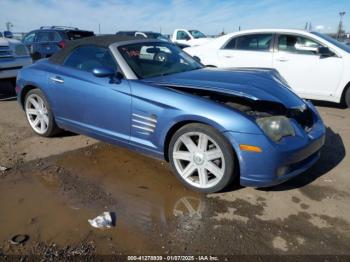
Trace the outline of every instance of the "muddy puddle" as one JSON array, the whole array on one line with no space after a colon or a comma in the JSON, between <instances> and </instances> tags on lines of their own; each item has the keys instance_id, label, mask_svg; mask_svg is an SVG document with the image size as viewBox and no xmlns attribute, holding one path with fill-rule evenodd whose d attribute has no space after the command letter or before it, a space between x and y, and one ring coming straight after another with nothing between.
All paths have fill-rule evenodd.
<instances>
[{"instance_id":1,"label":"muddy puddle","mask_svg":"<svg viewBox=\"0 0 350 262\"><path fill-rule=\"evenodd\" d=\"M332 228L319 229L308 221L308 214L303 212L283 220L277 219L269 221L260 219L266 204L263 198L254 203L238 198L228 201L213 196L209 197L186 189L171 173L167 164L126 150L102 144L29 163L17 170L13 170L0 178L0 251L6 254L27 254L32 252L38 243L53 244L63 248L87 243L92 245L97 254L204 254L266 254L286 252L299 253L317 253L321 250L327 253L346 253L350 249L349 225L342 221L336 221L345 233L340 233ZM99 215L104 211L111 211L116 213L116 226L110 229L93 229L87 221ZM27 234L30 238L24 245L16 246L10 245L8 241L14 234Z\"/></svg>"},{"instance_id":2,"label":"muddy puddle","mask_svg":"<svg viewBox=\"0 0 350 262\"><path fill-rule=\"evenodd\" d=\"M146 251L155 252L165 248L161 240L172 225L172 222L180 217L188 217L194 220L201 218L204 207L203 195L197 194L186 189L173 177L165 163L132 153L126 150L114 148L110 146L95 146L90 148L35 162L19 171L6 177L7 183L0 184L1 218L0 240L8 250L16 252L17 248L4 244L15 234L24 233L30 236L28 244L42 241L48 243L54 242L58 245L75 245L81 242L93 241L96 248L100 253L124 252L140 253ZM90 226L87 220L95 217L105 211L112 211L116 213L116 227L104 230L94 229Z\"/></svg>"}]
</instances>

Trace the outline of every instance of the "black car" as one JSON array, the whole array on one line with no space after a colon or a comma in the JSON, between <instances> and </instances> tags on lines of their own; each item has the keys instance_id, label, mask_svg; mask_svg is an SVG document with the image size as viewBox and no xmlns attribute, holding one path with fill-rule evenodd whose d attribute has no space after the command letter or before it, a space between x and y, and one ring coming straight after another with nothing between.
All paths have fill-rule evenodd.
<instances>
[{"instance_id":1,"label":"black car","mask_svg":"<svg viewBox=\"0 0 350 262\"><path fill-rule=\"evenodd\" d=\"M75 27L56 26L52 26L46 27L43 26L36 30L34 30L25 35L23 39L23 43L27 46L34 61L43 58L49 57L55 53L63 47L67 41L72 40L78 39L86 37L94 36L94 32L90 31L82 30Z\"/></svg>"},{"instance_id":2,"label":"black car","mask_svg":"<svg viewBox=\"0 0 350 262\"><path fill-rule=\"evenodd\" d=\"M142 37L146 38L155 39L168 42L171 42L169 38L164 35L160 33L149 31L120 31L116 33L116 35L121 36L129 36ZM182 49L183 49L190 46L189 45L177 43L173 43Z\"/></svg>"}]
</instances>

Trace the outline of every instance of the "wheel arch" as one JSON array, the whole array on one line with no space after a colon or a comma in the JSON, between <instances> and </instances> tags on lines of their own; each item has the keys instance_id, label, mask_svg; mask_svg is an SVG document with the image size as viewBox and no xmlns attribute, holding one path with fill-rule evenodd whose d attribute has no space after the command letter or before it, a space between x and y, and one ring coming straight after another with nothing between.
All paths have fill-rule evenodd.
<instances>
[{"instance_id":1,"label":"wheel arch","mask_svg":"<svg viewBox=\"0 0 350 262\"><path fill-rule=\"evenodd\" d=\"M26 86L25 84L20 92L19 99L19 101L24 111L26 111L26 104L25 106L26 101L25 100L28 93L32 91L42 99L45 104L46 108L48 109L46 114L48 119L49 120L44 122L46 122L46 128L44 131L41 127L42 132L38 132L32 125L28 117L27 112L25 112L29 123L34 132L39 135L45 137L50 137L54 136L60 132L61 130L57 125L54 118L53 113L51 110L47 96L43 89L37 86L30 83L26 84ZM40 122L42 122L41 119Z\"/></svg>"},{"instance_id":2,"label":"wheel arch","mask_svg":"<svg viewBox=\"0 0 350 262\"><path fill-rule=\"evenodd\" d=\"M52 107L52 102L48 94L48 90L43 87L45 86L41 86L35 83L29 82L24 84L22 89L20 92L20 102L23 109L24 109L25 98L28 92L32 90L36 89L40 90L48 101L48 102Z\"/></svg>"},{"instance_id":3,"label":"wheel arch","mask_svg":"<svg viewBox=\"0 0 350 262\"><path fill-rule=\"evenodd\" d=\"M20 103L22 107L23 110L24 108L25 98L29 91L36 89L40 89L40 88L34 85L30 84L26 85L22 88L22 89L20 97Z\"/></svg>"},{"instance_id":4,"label":"wheel arch","mask_svg":"<svg viewBox=\"0 0 350 262\"><path fill-rule=\"evenodd\" d=\"M172 126L170 128L167 132L164 140L164 144L163 151L164 149L163 155L164 153L164 158L167 162L169 161L169 157L168 152L170 141L173 136L176 132L178 130L184 126L188 124L195 123L207 124L207 123L199 121L193 120L184 120L176 123Z\"/></svg>"},{"instance_id":5,"label":"wheel arch","mask_svg":"<svg viewBox=\"0 0 350 262\"><path fill-rule=\"evenodd\" d=\"M350 88L350 81L349 81L344 88L342 92L341 98L340 102L342 103L340 104L346 105L345 96L347 92Z\"/></svg>"},{"instance_id":6,"label":"wheel arch","mask_svg":"<svg viewBox=\"0 0 350 262\"><path fill-rule=\"evenodd\" d=\"M169 128L165 136L163 150L164 158L168 163L169 159L168 151L171 139L176 132L178 130L184 126L188 124L196 123L200 124L207 125L215 129L219 132L222 132L217 128L218 127L214 125L205 121L199 120L183 120L176 123ZM237 157L236 147L235 149L235 147L231 145L231 147L234 153L235 157ZM222 136L226 139L225 135Z\"/></svg>"},{"instance_id":7,"label":"wheel arch","mask_svg":"<svg viewBox=\"0 0 350 262\"><path fill-rule=\"evenodd\" d=\"M171 127L168 131L165 138L164 143L164 158L168 163L169 161L169 157L168 152L171 139L176 132L178 130L184 126L188 124L196 123L206 125L211 127L217 130L221 133L216 127L211 124L204 121L192 120L185 120L177 123L172 126ZM235 178L232 182L233 184L239 183L241 171L241 164L239 160L239 156L237 151L237 148L231 144L228 138L223 134L222 134L224 138L225 139L230 143L234 158L234 173L237 174Z\"/></svg>"}]
</instances>

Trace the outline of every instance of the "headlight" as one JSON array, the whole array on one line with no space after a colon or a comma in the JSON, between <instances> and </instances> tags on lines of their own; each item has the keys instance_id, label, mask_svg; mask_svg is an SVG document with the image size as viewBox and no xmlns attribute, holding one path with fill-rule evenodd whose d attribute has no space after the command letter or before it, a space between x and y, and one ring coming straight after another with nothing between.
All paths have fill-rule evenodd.
<instances>
[{"instance_id":1,"label":"headlight","mask_svg":"<svg viewBox=\"0 0 350 262\"><path fill-rule=\"evenodd\" d=\"M266 117L257 119L256 122L269 138L276 142L281 141L282 137L291 136L295 136L295 131L290 121L287 117L283 116L274 116L270 117Z\"/></svg>"}]
</instances>

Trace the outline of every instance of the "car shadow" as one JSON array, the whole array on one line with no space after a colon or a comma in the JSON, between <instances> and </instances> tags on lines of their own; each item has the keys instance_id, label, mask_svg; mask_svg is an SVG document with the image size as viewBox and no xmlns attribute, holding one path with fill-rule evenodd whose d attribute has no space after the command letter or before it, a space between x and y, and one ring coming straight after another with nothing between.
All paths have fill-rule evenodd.
<instances>
[{"instance_id":1,"label":"car shadow","mask_svg":"<svg viewBox=\"0 0 350 262\"><path fill-rule=\"evenodd\" d=\"M326 174L331 170L341 163L341 161L345 158L346 154L346 150L342 139L340 135L334 132L331 128L327 127L326 130L326 139L325 144L321 151L321 156L318 162L311 168L307 171L299 175L294 178L279 185L273 187L265 188L260 188L257 190L268 191L283 191L290 190L302 187L314 181L320 177Z\"/></svg>"},{"instance_id":2,"label":"car shadow","mask_svg":"<svg viewBox=\"0 0 350 262\"><path fill-rule=\"evenodd\" d=\"M1 79L0 82L0 101L12 101L16 100L15 83L15 79Z\"/></svg>"},{"instance_id":3,"label":"car shadow","mask_svg":"<svg viewBox=\"0 0 350 262\"><path fill-rule=\"evenodd\" d=\"M347 109L347 107L342 103L337 103L325 101L311 100L314 105L318 107L325 107L332 108L343 109Z\"/></svg>"},{"instance_id":4,"label":"car shadow","mask_svg":"<svg viewBox=\"0 0 350 262\"><path fill-rule=\"evenodd\" d=\"M56 138L62 138L67 137L78 136L79 134L71 132L72 131L63 130L63 131L58 133L58 134L55 135Z\"/></svg>"}]
</instances>

